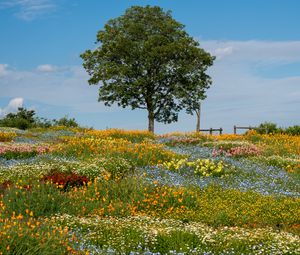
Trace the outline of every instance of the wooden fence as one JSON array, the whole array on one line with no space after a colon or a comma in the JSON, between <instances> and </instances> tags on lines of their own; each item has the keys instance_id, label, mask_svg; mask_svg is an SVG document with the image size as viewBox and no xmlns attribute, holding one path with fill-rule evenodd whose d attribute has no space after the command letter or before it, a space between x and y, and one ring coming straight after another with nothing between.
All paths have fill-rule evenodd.
<instances>
[{"instance_id":1,"label":"wooden fence","mask_svg":"<svg viewBox=\"0 0 300 255\"><path fill-rule=\"evenodd\" d=\"M209 132L212 136L213 132L214 131L218 131L220 135L222 134L223 130L222 128L216 129L211 128L209 129L200 129L200 131Z\"/></svg>"},{"instance_id":2,"label":"wooden fence","mask_svg":"<svg viewBox=\"0 0 300 255\"><path fill-rule=\"evenodd\" d=\"M234 126L234 134L236 134L238 129L239 129L254 130L258 128L255 127L250 127L252 126L246 127L239 127L235 125Z\"/></svg>"},{"instance_id":3,"label":"wooden fence","mask_svg":"<svg viewBox=\"0 0 300 255\"><path fill-rule=\"evenodd\" d=\"M220 136L221 134L222 136L223 128L217 128L219 129L212 128L208 128L210 129L200 129L201 133L202 131L205 132L210 132L208 133L212 135L215 131L219 132ZM234 134L237 134L237 130L239 129L250 130L256 130L257 128L258 127L254 127L248 126L249 127L242 126L238 126L234 125L233 130L234 130Z\"/></svg>"}]
</instances>

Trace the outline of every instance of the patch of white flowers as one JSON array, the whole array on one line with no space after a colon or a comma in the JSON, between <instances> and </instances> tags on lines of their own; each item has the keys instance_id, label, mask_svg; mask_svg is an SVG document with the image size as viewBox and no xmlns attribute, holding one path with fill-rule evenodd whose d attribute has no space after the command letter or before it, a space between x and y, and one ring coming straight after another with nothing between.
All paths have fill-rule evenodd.
<instances>
[{"instance_id":1,"label":"patch of white flowers","mask_svg":"<svg viewBox=\"0 0 300 255\"><path fill-rule=\"evenodd\" d=\"M93 245L100 243L105 239L105 247L102 247L102 253L106 248L117 252L111 254L123 254L125 247L132 248L132 254L147 254L143 252L151 252L149 254L157 254L154 251L160 236L167 236L175 233L179 234L190 234L197 237L196 247L186 247L189 245L182 242L182 248L185 252L178 250L170 250L167 254L241 254L239 249L242 248L243 254L300 254L300 237L291 233L285 232L278 232L270 228L260 228L250 229L238 227L224 227L214 228L198 222L189 222L185 223L179 220L169 219L160 219L147 216L138 216L123 218L115 218L113 217L103 218L95 216L89 218L70 216L72 215L57 215L51 219L58 224L66 225L75 230L79 230L83 234L84 242ZM128 243L129 240L136 240L132 243Z\"/></svg>"}]
</instances>

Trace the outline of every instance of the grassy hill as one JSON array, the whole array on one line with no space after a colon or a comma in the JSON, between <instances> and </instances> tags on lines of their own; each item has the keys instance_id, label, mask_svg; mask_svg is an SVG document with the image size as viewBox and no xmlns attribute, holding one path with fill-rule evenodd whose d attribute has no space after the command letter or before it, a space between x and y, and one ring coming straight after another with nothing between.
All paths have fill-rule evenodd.
<instances>
[{"instance_id":1,"label":"grassy hill","mask_svg":"<svg viewBox=\"0 0 300 255\"><path fill-rule=\"evenodd\" d=\"M300 136L291 136L284 134L262 135L252 131L244 135L206 135L199 133L175 133L157 136L145 131L130 131L113 129L105 130L97 130L78 128L53 127L30 129L25 131L11 128L0 128L0 254L300 254Z\"/></svg>"}]
</instances>

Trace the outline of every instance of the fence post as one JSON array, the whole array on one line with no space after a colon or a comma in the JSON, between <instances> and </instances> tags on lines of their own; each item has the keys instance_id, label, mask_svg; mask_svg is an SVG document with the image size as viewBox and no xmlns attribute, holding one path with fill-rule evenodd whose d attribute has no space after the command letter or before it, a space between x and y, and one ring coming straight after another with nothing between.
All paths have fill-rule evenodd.
<instances>
[{"instance_id":1,"label":"fence post","mask_svg":"<svg viewBox=\"0 0 300 255\"><path fill-rule=\"evenodd\" d=\"M236 125L234 125L234 134L236 134Z\"/></svg>"},{"instance_id":2,"label":"fence post","mask_svg":"<svg viewBox=\"0 0 300 255\"><path fill-rule=\"evenodd\" d=\"M222 134L223 129L221 127L219 131L220 133L221 136Z\"/></svg>"},{"instance_id":3,"label":"fence post","mask_svg":"<svg viewBox=\"0 0 300 255\"><path fill-rule=\"evenodd\" d=\"M210 131L210 135L212 135L212 128L210 128L209 133Z\"/></svg>"}]
</instances>

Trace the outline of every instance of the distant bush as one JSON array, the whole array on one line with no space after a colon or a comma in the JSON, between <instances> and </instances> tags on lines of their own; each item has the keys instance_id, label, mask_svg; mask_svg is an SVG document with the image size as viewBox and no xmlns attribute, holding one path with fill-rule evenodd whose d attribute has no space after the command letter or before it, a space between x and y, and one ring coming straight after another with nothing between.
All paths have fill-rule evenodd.
<instances>
[{"instance_id":1,"label":"distant bush","mask_svg":"<svg viewBox=\"0 0 300 255\"><path fill-rule=\"evenodd\" d=\"M269 122L265 122L263 123L262 123L258 126L256 130L259 134L264 134L277 133L281 130L277 127L277 124Z\"/></svg>"},{"instance_id":2,"label":"distant bush","mask_svg":"<svg viewBox=\"0 0 300 255\"><path fill-rule=\"evenodd\" d=\"M256 129L257 133L262 134L269 134L280 133L292 135L300 135L300 126L298 125L291 126L286 128L277 127L277 124L269 122L263 122L265 123L261 123Z\"/></svg>"},{"instance_id":3,"label":"distant bush","mask_svg":"<svg viewBox=\"0 0 300 255\"><path fill-rule=\"evenodd\" d=\"M0 126L7 127L13 127L24 130L34 126L35 121L35 117L34 119L35 111L33 110L28 110L24 108L20 107L17 113L11 113L7 114L4 118L0 120Z\"/></svg>"},{"instance_id":4,"label":"distant bush","mask_svg":"<svg viewBox=\"0 0 300 255\"><path fill-rule=\"evenodd\" d=\"M53 126L53 121L46 118L42 118L36 117L35 119L35 123L34 127L41 128L48 128Z\"/></svg>"},{"instance_id":5,"label":"distant bush","mask_svg":"<svg viewBox=\"0 0 300 255\"><path fill-rule=\"evenodd\" d=\"M58 120L53 120L53 125L58 126L73 127L77 127L79 126L75 119L74 118L70 118L70 119L66 116L62 118L61 118Z\"/></svg>"},{"instance_id":6,"label":"distant bush","mask_svg":"<svg viewBox=\"0 0 300 255\"><path fill-rule=\"evenodd\" d=\"M74 118L69 118L65 116L57 120L56 119L50 120L46 118L40 118L35 116L35 113L36 114L34 110L27 110L26 108L20 107L17 113L10 113L6 115L3 119L0 119L0 126L5 127L11 127L21 129L23 130L31 128L48 128L54 126L76 127L80 126L79 125Z\"/></svg>"},{"instance_id":7,"label":"distant bush","mask_svg":"<svg viewBox=\"0 0 300 255\"><path fill-rule=\"evenodd\" d=\"M300 135L300 127L299 125L296 125L289 127L285 129L285 133L291 135Z\"/></svg>"}]
</instances>

